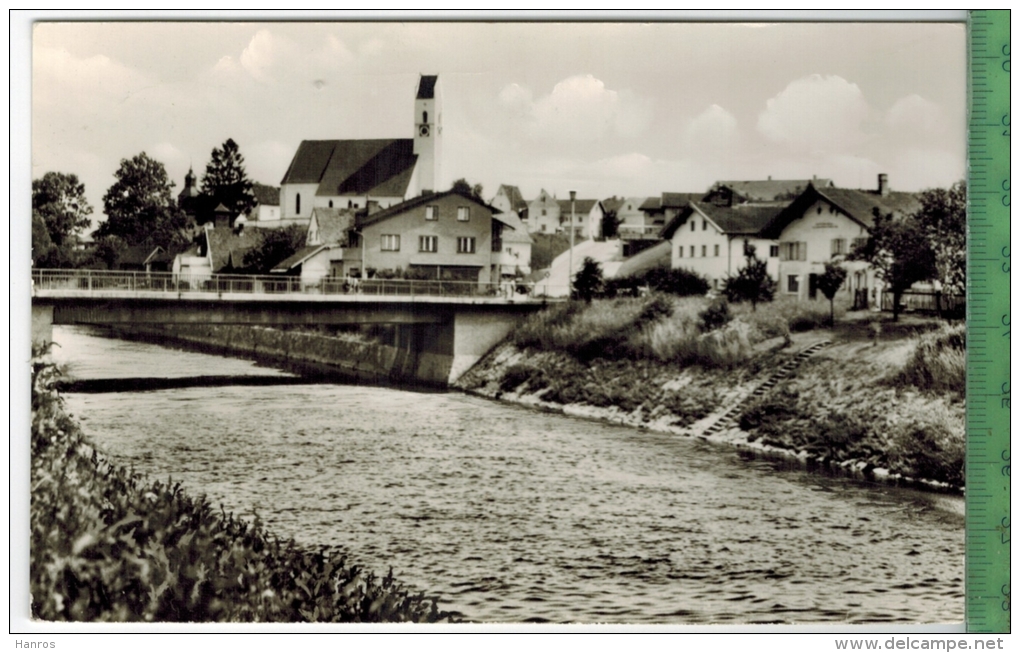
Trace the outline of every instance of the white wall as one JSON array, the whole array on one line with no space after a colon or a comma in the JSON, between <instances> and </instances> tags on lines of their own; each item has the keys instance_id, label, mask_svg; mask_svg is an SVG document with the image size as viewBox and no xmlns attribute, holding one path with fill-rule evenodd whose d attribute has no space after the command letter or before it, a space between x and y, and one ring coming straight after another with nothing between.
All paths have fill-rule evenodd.
<instances>
[{"instance_id":1,"label":"white wall","mask_svg":"<svg viewBox=\"0 0 1020 653\"><path fill-rule=\"evenodd\" d=\"M839 238L845 239L847 251L852 250L854 238L868 237L867 229L844 214L824 200L819 200L805 211L803 215L790 223L783 231L780 237L780 246L788 242L806 243L806 260L799 261L781 260L779 264L779 281L778 294L805 299L809 298L809 274L824 274L824 263L832 259L832 240ZM863 282L867 288L875 288L873 274L865 262L844 260L843 265L848 271L848 283L843 290ZM791 289L790 277L796 277L796 290ZM816 298L825 299L819 292Z\"/></svg>"}]
</instances>

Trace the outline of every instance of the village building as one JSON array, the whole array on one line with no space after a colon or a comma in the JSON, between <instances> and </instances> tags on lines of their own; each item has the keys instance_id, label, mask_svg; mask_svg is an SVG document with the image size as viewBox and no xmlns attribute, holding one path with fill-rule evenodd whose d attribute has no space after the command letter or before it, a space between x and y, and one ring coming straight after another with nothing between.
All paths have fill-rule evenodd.
<instances>
[{"instance_id":1,"label":"village building","mask_svg":"<svg viewBox=\"0 0 1020 653\"><path fill-rule=\"evenodd\" d=\"M442 120L441 98L438 75L422 75L419 80L414 103L413 124L413 138L329 140L305 140L300 144L281 182L279 204L282 219L309 219L314 208L366 208L371 200L383 209L428 192L437 192L440 175Z\"/></svg>"},{"instance_id":2,"label":"village building","mask_svg":"<svg viewBox=\"0 0 1020 653\"><path fill-rule=\"evenodd\" d=\"M523 198L521 191L517 186L509 185L501 185L496 194L490 203L491 205L505 215L513 213L521 220L526 221L528 216L528 204Z\"/></svg>"},{"instance_id":3,"label":"village building","mask_svg":"<svg viewBox=\"0 0 1020 653\"><path fill-rule=\"evenodd\" d=\"M671 243L671 268L684 268L705 277L712 288L721 289L727 278L734 276L746 265L746 256L753 251L756 258L766 261L768 272L774 279L779 277L779 249L776 241L762 236L762 232L784 208L784 204L743 204L736 206L717 206L708 202L690 201L661 231L660 236Z\"/></svg>"},{"instance_id":4,"label":"village building","mask_svg":"<svg viewBox=\"0 0 1020 653\"><path fill-rule=\"evenodd\" d=\"M233 226L226 224L207 223L202 227L194 245L174 258L172 272L183 281L200 282L208 279L214 274L244 273L247 269L246 256L252 250L261 245L267 232L263 230L246 228L244 219L238 219Z\"/></svg>"},{"instance_id":5,"label":"village building","mask_svg":"<svg viewBox=\"0 0 1020 653\"><path fill-rule=\"evenodd\" d=\"M842 189L829 186L817 187L812 183L762 231L762 237L777 241L779 249L778 295L814 300L820 296L816 283L818 276L824 273L824 263L838 258L849 272L845 287L852 294L856 308L878 305L881 298L881 283L876 283L874 272L866 262L845 260L854 246L865 241L874 222L874 211L900 218L921 209L916 194L891 191L887 175L880 173L875 190Z\"/></svg>"},{"instance_id":6,"label":"village building","mask_svg":"<svg viewBox=\"0 0 1020 653\"><path fill-rule=\"evenodd\" d=\"M527 214L527 226L530 233L557 233L561 231L560 205L554 196L549 194L545 189L541 189L539 194L535 199L528 203Z\"/></svg>"},{"instance_id":7,"label":"village building","mask_svg":"<svg viewBox=\"0 0 1020 653\"><path fill-rule=\"evenodd\" d=\"M814 177L809 180L773 180L770 175L766 180L724 181L717 181L701 199L706 202L718 205L731 206L743 203L769 203L778 202L789 203L799 196L811 185L817 188L832 188L835 184L829 179L821 179Z\"/></svg>"},{"instance_id":8,"label":"village building","mask_svg":"<svg viewBox=\"0 0 1020 653\"><path fill-rule=\"evenodd\" d=\"M571 216L573 210L573 226L575 239L583 239L594 240L601 239L603 218L605 213L601 201L596 199L559 199L560 230L569 235L571 226Z\"/></svg>"},{"instance_id":9,"label":"village building","mask_svg":"<svg viewBox=\"0 0 1020 653\"><path fill-rule=\"evenodd\" d=\"M262 223L279 221L281 219L280 202L280 188L255 182L252 186L252 192L255 198L256 203L248 215L249 222L258 222Z\"/></svg>"}]
</instances>

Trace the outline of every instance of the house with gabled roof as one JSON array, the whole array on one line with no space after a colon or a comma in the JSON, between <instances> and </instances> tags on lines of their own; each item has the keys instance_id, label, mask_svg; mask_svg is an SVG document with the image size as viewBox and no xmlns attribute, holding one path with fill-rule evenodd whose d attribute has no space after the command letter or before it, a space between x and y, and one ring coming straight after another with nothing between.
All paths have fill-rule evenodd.
<instances>
[{"instance_id":1,"label":"house with gabled roof","mask_svg":"<svg viewBox=\"0 0 1020 653\"><path fill-rule=\"evenodd\" d=\"M838 257L849 271L845 289L853 294L855 306L874 305L880 300L881 288L875 282L874 273L865 262L845 260L856 244L864 242L874 222L874 211L902 218L921 209L916 194L890 190L887 174L879 174L877 188L870 190L843 189L829 186L817 187L812 183L762 230L762 236L777 241L779 250L778 293L807 300L819 298L815 279L824 272L824 263Z\"/></svg>"},{"instance_id":2,"label":"house with gabled roof","mask_svg":"<svg viewBox=\"0 0 1020 653\"><path fill-rule=\"evenodd\" d=\"M756 258L766 261L769 274L777 278L779 262L776 242L762 235L763 230L770 225L786 204L742 204L735 206L719 206L703 201L689 201L686 206L663 227L660 237L671 242L671 267L687 269L707 278L713 288L721 288L726 278L737 274L746 264L746 255L753 250Z\"/></svg>"},{"instance_id":3,"label":"house with gabled roof","mask_svg":"<svg viewBox=\"0 0 1020 653\"><path fill-rule=\"evenodd\" d=\"M528 205L518 187L513 185L501 185L490 204L504 214L514 213L519 218L523 220L527 220Z\"/></svg>"},{"instance_id":4,"label":"house with gabled roof","mask_svg":"<svg viewBox=\"0 0 1020 653\"><path fill-rule=\"evenodd\" d=\"M807 189L809 184L817 188L830 188L835 187L831 179L820 179L815 176L811 179L773 180L770 175L766 180L742 180L717 181L702 198L703 201L718 205L731 205L743 203L754 203L791 202Z\"/></svg>"},{"instance_id":5,"label":"house with gabled roof","mask_svg":"<svg viewBox=\"0 0 1020 653\"><path fill-rule=\"evenodd\" d=\"M255 198L256 203L248 215L248 220L262 222L281 220L280 205L280 188L255 182L252 186L252 192Z\"/></svg>"},{"instance_id":6,"label":"house with gabled roof","mask_svg":"<svg viewBox=\"0 0 1020 653\"><path fill-rule=\"evenodd\" d=\"M232 227L228 225L208 223L204 225L195 245L176 256L173 262L172 271L184 279L196 280L207 279L213 274L242 273L246 269L245 256L252 250L261 245L267 232L266 230L245 228L245 223L239 219L237 224Z\"/></svg>"},{"instance_id":7,"label":"house with gabled roof","mask_svg":"<svg viewBox=\"0 0 1020 653\"><path fill-rule=\"evenodd\" d=\"M355 227L357 214L365 209L344 209L316 207L312 212L306 234L306 244L291 256L275 265L270 272L274 274L285 274L299 276L303 285L314 285L329 277L337 278L343 276L343 251L349 244L351 230Z\"/></svg>"},{"instance_id":8,"label":"house with gabled roof","mask_svg":"<svg viewBox=\"0 0 1020 653\"><path fill-rule=\"evenodd\" d=\"M548 193L545 189L541 189L539 194L535 199L528 203L527 216L527 225L530 233L557 233L561 231L560 205L555 196Z\"/></svg>"},{"instance_id":9,"label":"house with gabled roof","mask_svg":"<svg viewBox=\"0 0 1020 653\"><path fill-rule=\"evenodd\" d=\"M382 274L405 275L416 278L475 282L482 284L497 281L501 274L501 252L504 232L520 228L520 221L512 216L505 216L496 209L470 193L449 190L445 192L418 196L384 209L358 213L354 230L349 231L350 239L343 253L343 276L359 277L363 268L370 277Z\"/></svg>"},{"instance_id":10,"label":"house with gabled roof","mask_svg":"<svg viewBox=\"0 0 1020 653\"><path fill-rule=\"evenodd\" d=\"M419 80L414 101L413 138L325 140L305 140L300 144L281 182L279 201L282 219L309 218L314 208L365 208L371 200L386 208L421 194L438 190L441 147L441 97L437 75L422 75Z\"/></svg>"},{"instance_id":11,"label":"house with gabled roof","mask_svg":"<svg viewBox=\"0 0 1020 653\"><path fill-rule=\"evenodd\" d=\"M558 199L561 230L569 235L571 226L571 214L573 210L573 227L575 231L575 239L600 239L602 234L602 222L604 215L604 210L600 199L576 199L572 201L568 199Z\"/></svg>"}]
</instances>

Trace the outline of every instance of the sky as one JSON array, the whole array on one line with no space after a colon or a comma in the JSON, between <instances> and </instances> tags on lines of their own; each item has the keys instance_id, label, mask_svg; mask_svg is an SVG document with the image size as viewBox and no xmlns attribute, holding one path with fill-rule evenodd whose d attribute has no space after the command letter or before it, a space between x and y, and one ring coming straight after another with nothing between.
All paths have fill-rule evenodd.
<instances>
[{"instance_id":1,"label":"sky","mask_svg":"<svg viewBox=\"0 0 1020 653\"><path fill-rule=\"evenodd\" d=\"M564 198L574 189L581 198L658 195L664 191L700 192L721 179L828 178L844 188L874 188L878 173L887 173L893 189L912 191L950 184L965 177L966 43L963 23L696 23L162 22L35 22L31 42L31 175L34 180L49 170L76 174L84 183L97 220L102 218L102 198L121 160L143 152L163 163L178 192L190 166L200 178L213 150L230 137L239 144L252 180L277 186L302 139L412 137L414 91L419 74L439 74L443 101L442 188L462 177L482 185L489 200L501 184L518 185L527 200L543 189Z\"/></svg>"}]
</instances>

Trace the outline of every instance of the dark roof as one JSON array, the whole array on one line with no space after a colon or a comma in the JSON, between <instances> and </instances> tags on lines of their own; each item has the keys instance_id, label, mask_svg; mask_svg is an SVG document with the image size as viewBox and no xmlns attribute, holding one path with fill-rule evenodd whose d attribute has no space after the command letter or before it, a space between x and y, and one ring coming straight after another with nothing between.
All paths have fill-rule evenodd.
<instances>
[{"instance_id":1,"label":"dark roof","mask_svg":"<svg viewBox=\"0 0 1020 653\"><path fill-rule=\"evenodd\" d=\"M617 270L614 276L619 278L641 273L657 267L671 267L671 249L672 245L668 240L656 244L623 261Z\"/></svg>"},{"instance_id":2,"label":"dark roof","mask_svg":"<svg viewBox=\"0 0 1020 653\"><path fill-rule=\"evenodd\" d=\"M248 251L261 244L268 230L243 228L238 234L234 229L224 226L218 227L207 227L205 233L210 254L212 268L212 272L219 272L226 269L241 269L244 265L244 257Z\"/></svg>"},{"instance_id":3,"label":"dark roof","mask_svg":"<svg viewBox=\"0 0 1020 653\"><path fill-rule=\"evenodd\" d=\"M347 230L354 226L357 209L317 207L313 209L312 218L316 221L319 241L325 244L347 244Z\"/></svg>"},{"instance_id":4,"label":"dark roof","mask_svg":"<svg viewBox=\"0 0 1020 653\"><path fill-rule=\"evenodd\" d=\"M790 180L748 180L742 181L736 180L716 182L709 194L722 187L726 187L745 200L751 202L771 202L785 200L793 200L805 190L809 184L814 184L816 188L831 187L834 183L829 179L819 179Z\"/></svg>"},{"instance_id":5,"label":"dark roof","mask_svg":"<svg viewBox=\"0 0 1020 653\"><path fill-rule=\"evenodd\" d=\"M470 194L451 189L445 192L420 195L369 215L364 215L362 211L358 213L357 229L389 218L414 208L434 201L439 198L451 195L457 195L489 210L495 218L506 223L507 219L499 210L480 199Z\"/></svg>"},{"instance_id":6,"label":"dark roof","mask_svg":"<svg viewBox=\"0 0 1020 653\"><path fill-rule=\"evenodd\" d=\"M117 264L122 265L126 264L143 266L151 260L158 260L159 254L165 254L165 250L161 246L143 245L135 245L125 249L117 259Z\"/></svg>"},{"instance_id":7,"label":"dark roof","mask_svg":"<svg viewBox=\"0 0 1020 653\"><path fill-rule=\"evenodd\" d=\"M322 196L353 195L405 196L418 158L413 151L413 139L362 139L355 140L302 141L281 183L319 184L315 195Z\"/></svg>"},{"instance_id":8,"label":"dark roof","mask_svg":"<svg viewBox=\"0 0 1020 653\"><path fill-rule=\"evenodd\" d=\"M615 196L601 200L604 210L607 212L617 211L621 207L626 200L623 198L618 198Z\"/></svg>"},{"instance_id":9,"label":"dark roof","mask_svg":"<svg viewBox=\"0 0 1020 653\"><path fill-rule=\"evenodd\" d=\"M253 193L258 205L271 206L279 206L280 202L280 188L259 183L254 183L252 188Z\"/></svg>"},{"instance_id":10,"label":"dark roof","mask_svg":"<svg viewBox=\"0 0 1020 653\"><path fill-rule=\"evenodd\" d=\"M298 249L294 254L283 261L273 266L271 272L275 273L286 272L307 260L311 256L328 247L327 245L317 245L315 246L306 246Z\"/></svg>"},{"instance_id":11,"label":"dark roof","mask_svg":"<svg viewBox=\"0 0 1020 653\"><path fill-rule=\"evenodd\" d=\"M770 238L778 238L784 228L794 220L803 216L804 212L819 199L825 200L851 218L867 228L873 227L873 213L875 209L884 214L904 215L912 213L920 209L920 204L916 196L910 193L891 191L886 195L881 195L876 191L835 188L819 188L809 185L808 189L778 215L763 231L763 235Z\"/></svg>"},{"instance_id":12,"label":"dark roof","mask_svg":"<svg viewBox=\"0 0 1020 653\"><path fill-rule=\"evenodd\" d=\"M577 215L585 215L590 213L592 209L601 200L593 199L576 199L574 202L574 210ZM561 215L570 215L571 207L571 200L567 199L558 199Z\"/></svg>"},{"instance_id":13,"label":"dark roof","mask_svg":"<svg viewBox=\"0 0 1020 653\"><path fill-rule=\"evenodd\" d=\"M656 211L661 209L661 197L649 197L640 205L639 209L643 211Z\"/></svg>"},{"instance_id":14,"label":"dark roof","mask_svg":"<svg viewBox=\"0 0 1020 653\"><path fill-rule=\"evenodd\" d=\"M435 87L438 79L438 75L421 75L418 86L416 99L430 99L434 98Z\"/></svg>"},{"instance_id":15,"label":"dark roof","mask_svg":"<svg viewBox=\"0 0 1020 653\"><path fill-rule=\"evenodd\" d=\"M509 185L500 185L500 191L504 191L510 202L512 210L520 212L527 210L528 205L517 186Z\"/></svg>"},{"instance_id":16,"label":"dark roof","mask_svg":"<svg viewBox=\"0 0 1020 653\"><path fill-rule=\"evenodd\" d=\"M746 204L734 206L716 206L707 202L692 202L666 224L660 233L661 237L667 240L671 238L680 227L685 224L693 213L699 212L716 224L723 233L741 235L757 235L774 220L779 213L786 207L787 203L755 204Z\"/></svg>"},{"instance_id":17,"label":"dark roof","mask_svg":"<svg viewBox=\"0 0 1020 653\"><path fill-rule=\"evenodd\" d=\"M649 197L640 205L639 209L648 212L656 212L668 208L681 208L689 202L703 199L704 193L689 193L665 192L659 197Z\"/></svg>"}]
</instances>

